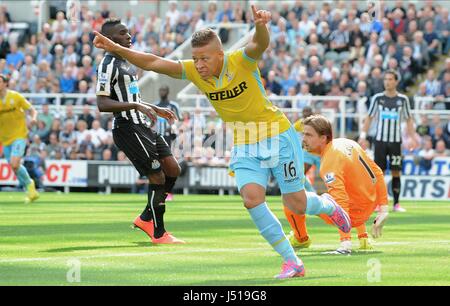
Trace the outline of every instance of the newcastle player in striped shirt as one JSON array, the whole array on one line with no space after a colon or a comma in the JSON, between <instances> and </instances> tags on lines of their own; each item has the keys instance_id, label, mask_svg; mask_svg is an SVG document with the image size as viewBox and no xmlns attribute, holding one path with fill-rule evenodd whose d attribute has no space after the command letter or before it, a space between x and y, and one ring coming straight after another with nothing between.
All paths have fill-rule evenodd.
<instances>
[{"instance_id":1,"label":"newcastle player in striped shirt","mask_svg":"<svg viewBox=\"0 0 450 306\"><path fill-rule=\"evenodd\" d=\"M159 90L160 100L154 103L157 106L161 108L166 108L172 110L176 116L179 121L181 119L180 112L179 104L169 99L170 90L168 85L162 85ZM160 135L162 135L170 147L172 142L176 137L172 130L173 121L170 121L163 118L158 118L155 129Z\"/></svg>"},{"instance_id":2,"label":"newcastle player in striped shirt","mask_svg":"<svg viewBox=\"0 0 450 306\"><path fill-rule=\"evenodd\" d=\"M411 113L410 103L408 97L396 91L399 82L399 78L396 72L392 70L387 70L384 75L384 85L385 91L377 94L372 97L371 104L360 137L360 141L366 139L368 130L373 119L377 116L377 125L376 134L374 139L375 151L375 161L384 173L387 168L388 161L392 176L392 192L394 200L394 211L399 212L406 211L400 206L399 201L401 186L400 176L402 169L402 161L401 144L402 140L401 129L402 120L406 120L407 131L412 140L409 149L414 149L417 145L414 140L415 131L414 124L414 120Z\"/></svg>"},{"instance_id":3,"label":"newcastle player in striped shirt","mask_svg":"<svg viewBox=\"0 0 450 306\"><path fill-rule=\"evenodd\" d=\"M167 195L173 187L180 172L180 167L172 155L169 147L162 137L151 130L145 116L154 122L158 116L172 120L176 119L176 115L171 110L155 106L142 101L137 83L136 68L117 54L107 53L99 65L97 73L97 86L96 90L98 109L102 112L114 112L113 134L114 142L126 155L133 164L141 176L147 176L149 180L148 203L142 214L135 219L134 225L144 231L155 244L165 244L184 243L165 230L164 224L165 202ZM109 19L102 26L102 33L118 44L127 48L131 48L131 37L126 26L116 19Z\"/></svg>"}]
</instances>

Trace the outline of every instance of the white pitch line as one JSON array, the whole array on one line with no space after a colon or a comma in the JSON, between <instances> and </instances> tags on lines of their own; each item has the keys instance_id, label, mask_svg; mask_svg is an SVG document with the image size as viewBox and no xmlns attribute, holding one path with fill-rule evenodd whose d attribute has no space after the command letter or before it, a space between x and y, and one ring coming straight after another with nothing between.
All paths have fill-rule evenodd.
<instances>
[{"instance_id":1,"label":"white pitch line","mask_svg":"<svg viewBox=\"0 0 450 306\"><path fill-rule=\"evenodd\" d=\"M6 259L0 260L0 264L32 262L38 262L53 261L74 259L75 258L81 260L108 258L125 257L142 257L160 255L194 254L197 253L224 253L247 252L253 252L270 251L270 247L255 248L250 248L204 249L169 251L151 251L143 253L121 253L105 254L82 256L46 257L48 258L26 258ZM410 245L450 244L450 240L427 241L396 242L373 242L374 246ZM337 248L338 243L334 244L312 244L316 248Z\"/></svg>"}]
</instances>

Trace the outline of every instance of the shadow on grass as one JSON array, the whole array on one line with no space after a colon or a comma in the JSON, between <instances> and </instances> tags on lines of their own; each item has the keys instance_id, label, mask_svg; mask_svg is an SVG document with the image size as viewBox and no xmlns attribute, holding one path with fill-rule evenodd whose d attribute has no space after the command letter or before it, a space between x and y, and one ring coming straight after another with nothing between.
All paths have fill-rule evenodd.
<instances>
[{"instance_id":1,"label":"shadow on grass","mask_svg":"<svg viewBox=\"0 0 450 306\"><path fill-rule=\"evenodd\" d=\"M260 278L250 279L228 280L210 280L203 282L196 282L187 284L190 286L236 286L237 282L241 286L271 285L276 286L281 286L298 285L299 282L312 281L312 280L327 279L338 278L341 276L335 275L323 275L325 276L310 277L289 279L283 280L279 280L272 278Z\"/></svg>"},{"instance_id":2,"label":"shadow on grass","mask_svg":"<svg viewBox=\"0 0 450 306\"><path fill-rule=\"evenodd\" d=\"M379 250L367 251L353 250L351 254L352 255L334 254L325 254L328 252L333 252L336 250L334 249L317 249L315 250L301 250L301 252L297 251L298 254L302 257L344 257L367 256L371 256L375 254L382 254L385 252Z\"/></svg>"},{"instance_id":3,"label":"shadow on grass","mask_svg":"<svg viewBox=\"0 0 450 306\"><path fill-rule=\"evenodd\" d=\"M83 246L71 247L61 248L51 249L43 251L40 252L44 253L64 253L82 251L90 251L97 250L114 249L135 248L144 248L153 247L157 246L149 242L133 242L133 245L124 245L102 246Z\"/></svg>"}]
</instances>

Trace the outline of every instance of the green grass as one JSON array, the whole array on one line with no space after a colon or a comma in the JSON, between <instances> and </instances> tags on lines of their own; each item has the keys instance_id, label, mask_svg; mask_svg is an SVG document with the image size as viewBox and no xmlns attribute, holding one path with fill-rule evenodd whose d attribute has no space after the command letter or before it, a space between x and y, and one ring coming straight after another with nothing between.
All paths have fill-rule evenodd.
<instances>
[{"instance_id":1,"label":"green grass","mask_svg":"<svg viewBox=\"0 0 450 306\"><path fill-rule=\"evenodd\" d=\"M1 192L0 197L0 285L243 285L450 285L450 202L403 203L408 213L402 214L391 214L382 239L377 242L375 252L356 252L351 256L324 255L323 252L335 249L338 245L338 236L335 228L314 217L308 218L308 228L313 240L312 248L299 253L306 266L306 278L281 281L272 278L280 271L281 259L259 235L248 214L243 207L239 197L199 196L176 196L174 201L167 204L166 222L167 228L180 238L186 240L189 244L172 246L152 245L143 233L129 228L133 219L143 208L147 197L141 195L55 194L43 194L38 202L32 205L22 204L23 194ZM280 197L269 198L269 205L282 222L286 232L290 230L281 208ZM68 283L67 274L71 275L73 259L81 264L81 283ZM371 264L374 260L380 264L380 282L369 282Z\"/></svg>"}]
</instances>

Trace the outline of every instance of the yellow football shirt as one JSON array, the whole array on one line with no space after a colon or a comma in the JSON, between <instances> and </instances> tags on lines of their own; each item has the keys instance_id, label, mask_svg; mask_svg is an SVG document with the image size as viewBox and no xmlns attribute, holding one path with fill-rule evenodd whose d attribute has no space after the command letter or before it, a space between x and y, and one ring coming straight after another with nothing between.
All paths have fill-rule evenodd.
<instances>
[{"instance_id":1,"label":"yellow football shirt","mask_svg":"<svg viewBox=\"0 0 450 306\"><path fill-rule=\"evenodd\" d=\"M297 132L302 133L304 132L304 128L303 119L299 119L294 123L294 127Z\"/></svg>"},{"instance_id":2,"label":"yellow football shirt","mask_svg":"<svg viewBox=\"0 0 450 306\"><path fill-rule=\"evenodd\" d=\"M284 132L290 128L291 124L285 115L275 106L271 102L267 96L265 91L256 61L245 54L244 48L239 49L225 54L223 67L219 78L214 77L207 80L203 80L195 68L193 60L186 60L180 61L183 67L183 79L188 79L198 87L206 96L221 118L225 122L234 129L234 144L250 144L258 142L266 138L275 136Z\"/></svg>"},{"instance_id":3,"label":"yellow football shirt","mask_svg":"<svg viewBox=\"0 0 450 306\"><path fill-rule=\"evenodd\" d=\"M15 91L7 90L6 96L2 99L0 99L0 142L5 146L11 145L16 139L26 139L28 135L28 129L26 123L26 118L25 111L29 109L31 105L22 95Z\"/></svg>"}]
</instances>

